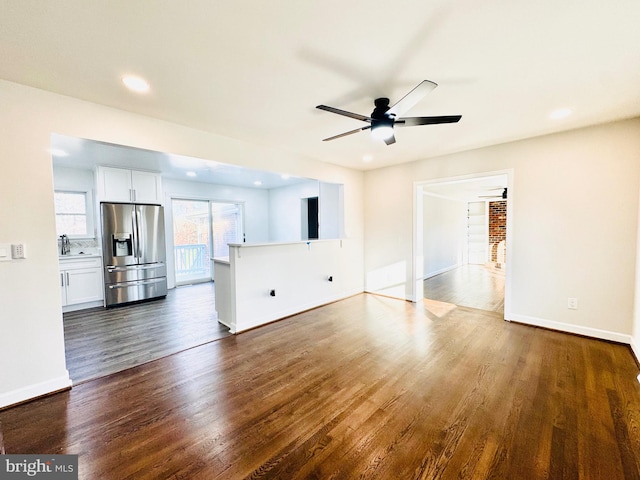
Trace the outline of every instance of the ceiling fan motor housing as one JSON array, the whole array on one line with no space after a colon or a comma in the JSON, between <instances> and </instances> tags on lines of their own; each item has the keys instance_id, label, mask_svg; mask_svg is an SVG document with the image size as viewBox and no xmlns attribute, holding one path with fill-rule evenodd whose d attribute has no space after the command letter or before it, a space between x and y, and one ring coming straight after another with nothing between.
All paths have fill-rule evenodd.
<instances>
[{"instance_id":1,"label":"ceiling fan motor housing","mask_svg":"<svg viewBox=\"0 0 640 480\"><path fill-rule=\"evenodd\" d=\"M387 98L379 98L374 101L375 107L371 115L371 128L374 129L381 127L388 127L393 128L395 120L395 116L387 113L390 107L389 106L390 100Z\"/></svg>"}]
</instances>

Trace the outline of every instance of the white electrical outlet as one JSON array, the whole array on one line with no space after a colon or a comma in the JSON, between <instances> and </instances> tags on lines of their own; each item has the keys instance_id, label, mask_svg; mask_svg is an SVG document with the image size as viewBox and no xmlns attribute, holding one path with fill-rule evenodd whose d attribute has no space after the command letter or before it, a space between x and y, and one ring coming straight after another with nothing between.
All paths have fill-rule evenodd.
<instances>
[{"instance_id":1,"label":"white electrical outlet","mask_svg":"<svg viewBox=\"0 0 640 480\"><path fill-rule=\"evenodd\" d=\"M577 298L569 297L568 300L567 308L572 309L578 309L578 300Z\"/></svg>"},{"instance_id":2,"label":"white electrical outlet","mask_svg":"<svg viewBox=\"0 0 640 480\"><path fill-rule=\"evenodd\" d=\"M25 245L23 244L14 244L12 245L11 246L11 254L13 259L25 259L26 257L26 252Z\"/></svg>"}]
</instances>

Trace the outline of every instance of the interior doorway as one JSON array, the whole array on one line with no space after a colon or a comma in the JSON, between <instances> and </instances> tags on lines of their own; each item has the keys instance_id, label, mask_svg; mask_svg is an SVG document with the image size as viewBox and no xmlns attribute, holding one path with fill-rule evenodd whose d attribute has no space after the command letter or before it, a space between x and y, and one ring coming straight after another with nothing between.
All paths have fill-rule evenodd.
<instances>
[{"instance_id":1,"label":"interior doorway","mask_svg":"<svg viewBox=\"0 0 640 480\"><path fill-rule=\"evenodd\" d=\"M216 257L225 257L229 255L228 243L241 243L243 239L242 205L238 203L219 202L210 200L186 199L173 198L172 202L175 280L176 286L209 281L213 280L213 272L211 258Z\"/></svg>"},{"instance_id":2,"label":"interior doorway","mask_svg":"<svg viewBox=\"0 0 640 480\"><path fill-rule=\"evenodd\" d=\"M415 184L414 249L413 267L415 276L414 293L416 301L424 298L457 305L499 312L509 319L510 265L508 259L512 245L511 234L512 209L508 193L512 188L512 170L448 178Z\"/></svg>"}]
</instances>

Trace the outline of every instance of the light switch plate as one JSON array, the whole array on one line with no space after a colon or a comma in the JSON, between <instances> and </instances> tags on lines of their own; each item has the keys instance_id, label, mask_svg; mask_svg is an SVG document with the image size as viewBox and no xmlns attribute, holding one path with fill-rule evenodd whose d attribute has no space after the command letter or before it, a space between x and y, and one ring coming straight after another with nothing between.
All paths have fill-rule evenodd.
<instances>
[{"instance_id":1,"label":"light switch plate","mask_svg":"<svg viewBox=\"0 0 640 480\"><path fill-rule=\"evenodd\" d=\"M0 244L0 262L5 261L11 261L11 244Z\"/></svg>"}]
</instances>

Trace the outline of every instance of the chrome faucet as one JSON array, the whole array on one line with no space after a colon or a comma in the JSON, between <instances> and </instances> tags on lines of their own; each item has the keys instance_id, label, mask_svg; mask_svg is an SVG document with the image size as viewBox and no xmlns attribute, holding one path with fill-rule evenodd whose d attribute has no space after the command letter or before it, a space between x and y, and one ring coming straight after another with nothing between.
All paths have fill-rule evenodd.
<instances>
[{"instance_id":1,"label":"chrome faucet","mask_svg":"<svg viewBox=\"0 0 640 480\"><path fill-rule=\"evenodd\" d=\"M68 237L66 234L62 234L60 238L61 238L61 255L66 255L70 253L70 242Z\"/></svg>"}]
</instances>

